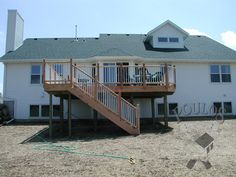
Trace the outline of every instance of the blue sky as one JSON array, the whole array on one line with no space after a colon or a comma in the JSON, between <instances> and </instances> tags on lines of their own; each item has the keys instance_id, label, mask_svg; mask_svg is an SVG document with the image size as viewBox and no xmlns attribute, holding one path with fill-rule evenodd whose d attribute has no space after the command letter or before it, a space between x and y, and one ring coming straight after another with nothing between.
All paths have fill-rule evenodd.
<instances>
[{"instance_id":1,"label":"blue sky","mask_svg":"<svg viewBox=\"0 0 236 177\"><path fill-rule=\"evenodd\" d=\"M24 38L35 37L74 37L74 25L78 24L78 37L94 37L99 35L99 33L146 33L164 21L169 19L192 34L204 34L236 50L236 9L236 0L166 0L162 1L154 0L71 0L35 0L31 1L27 0L1 0L0 5L0 56L4 55L5 47L5 40L7 20L7 9L17 9L23 18L25 23L24 34ZM3 72L3 65L0 63L0 92L2 92Z\"/></svg>"}]
</instances>

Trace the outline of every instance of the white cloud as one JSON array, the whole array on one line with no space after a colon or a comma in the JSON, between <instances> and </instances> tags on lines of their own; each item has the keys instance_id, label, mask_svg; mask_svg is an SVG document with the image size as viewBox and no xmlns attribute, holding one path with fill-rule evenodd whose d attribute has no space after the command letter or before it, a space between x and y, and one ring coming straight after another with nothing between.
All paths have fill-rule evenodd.
<instances>
[{"instance_id":1,"label":"white cloud","mask_svg":"<svg viewBox=\"0 0 236 177\"><path fill-rule=\"evenodd\" d=\"M200 31L197 29L183 29L186 31L191 35L202 35L210 37L209 36L209 35L205 33Z\"/></svg>"},{"instance_id":2,"label":"white cloud","mask_svg":"<svg viewBox=\"0 0 236 177\"><path fill-rule=\"evenodd\" d=\"M232 31L227 31L222 33L221 34L221 39L225 45L236 50L236 33Z\"/></svg>"}]
</instances>

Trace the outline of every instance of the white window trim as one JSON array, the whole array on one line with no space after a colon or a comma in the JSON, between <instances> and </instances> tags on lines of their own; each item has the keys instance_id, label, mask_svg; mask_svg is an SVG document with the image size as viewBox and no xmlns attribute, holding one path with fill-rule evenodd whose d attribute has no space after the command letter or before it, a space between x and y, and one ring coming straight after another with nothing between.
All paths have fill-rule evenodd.
<instances>
[{"instance_id":1,"label":"white window trim","mask_svg":"<svg viewBox=\"0 0 236 177\"><path fill-rule=\"evenodd\" d=\"M230 84L232 83L231 65L226 63L227 64L218 64L212 63L214 64L209 64L209 75L210 83L213 84L217 84L215 85L222 84L227 84L225 85ZM224 65L228 65L230 68L230 73L227 74L230 74L231 80L231 82L222 82L222 75L221 66ZM218 65L219 67L220 82L212 82L211 79L211 74L219 74L217 73L211 73L211 66L214 65ZM224 74L226 74L225 72Z\"/></svg>"},{"instance_id":2,"label":"white window trim","mask_svg":"<svg viewBox=\"0 0 236 177\"><path fill-rule=\"evenodd\" d=\"M39 86L43 85L42 79L44 78L42 78L43 76L42 77L43 72L43 70L42 72L43 68L42 64L38 63L34 63L30 65L30 77L29 82L31 86ZM32 70L32 66L40 66L40 83L38 83L32 84L31 82Z\"/></svg>"},{"instance_id":3,"label":"white window trim","mask_svg":"<svg viewBox=\"0 0 236 177\"><path fill-rule=\"evenodd\" d=\"M233 103L230 99L230 101L214 101L212 102L212 106L214 106L214 103L221 103L222 109L223 116L224 115L233 115L233 107ZM224 113L224 103L227 103L225 102L230 102L231 104L231 110L232 112L230 113Z\"/></svg>"},{"instance_id":4,"label":"white window trim","mask_svg":"<svg viewBox=\"0 0 236 177\"><path fill-rule=\"evenodd\" d=\"M179 43L179 37L169 37L168 39L169 43L175 43ZM171 38L175 39L173 38L177 39L177 42L175 41L170 41L170 38Z\"/></svg>"}]
</instances>

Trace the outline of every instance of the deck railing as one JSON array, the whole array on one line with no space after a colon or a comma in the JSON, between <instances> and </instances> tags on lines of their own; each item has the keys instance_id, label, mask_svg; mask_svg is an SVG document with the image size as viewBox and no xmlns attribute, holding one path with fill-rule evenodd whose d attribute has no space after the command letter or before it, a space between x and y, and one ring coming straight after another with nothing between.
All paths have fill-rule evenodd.
<instances>
[{"instance_id":1,"label":"deck railing","mask_svg":"<svg viewBox=\"0 0 236 177\"><path fill-rule=\"evenodd\" d=\"M69 84L71 80L71 75L70 70L71 72L71 66L70 62L45 62L44 60L44 78L44 83L47 84Z\"/></svg>"},{"instance_id":2,"label":"deck railing","mask_svg":"<svg viewBox=\"0 0 236 177\"><path fill-rule=\"evenodd\" d=\"M124 120L126 121L134 127L139 127L139 117L137 109L139 109L121 97L121 95L117 94L106 86L101 83L97 80L97 76L93 77L91 76L80 68L78 68L75 64L69 63L65 63L61 62L54 64L56 63L44 62L44 84L71 84L71 86L75 88L79 88L85 94L94 99L101 104L114 113L120 116Z\"/></svg>"},{"instance_id":3,"label":"deck railing","mask_svg":"<svg viewBox=\"0 0 236 177\"><path fill-rule=\"evenodd\" d=\"M113 85L111 86L120 85L118 86L125 85L175 85L176 79L176 70L174 65L165 65L167 64L159 65L155 64L153 65L133 65L135 66L129 65L106 65L102 66L94 65L77 65L77 67L82 69L87 72L85 73L91 73L89 74L93 75L97 74L98 78L98 80L106 85Z\"/></svg>"},{"instance_id":4,"label":"deck railing","mask_svg":"<svg viewBox=\"0 0 236 177\"><path fill-rule=\"evenodd\" d=\"M74 64L77 68L83 70L85 73L94 78L96 77L99 82L109 86L120 86L124 85L126 86L130 85L134 86L145 85L159 85L168 86L176 84L176 69L174 65L169 65L165 64L161 65L134 65L136 66L128 65L130 66L124 65L125 66L119 65L120 66L114 65L110 66L88 65L79 65ZM68 83L71 79L71 67L69 62L47 62L45 65L45 70L47 71L44 75L44 80L51 83L54 82L58 84L61 83ZM84 75L85 76L78 76L79 72L74 72L72 77L79 77L81 83L86 84L86 82L89 82L88 76Z\"/></svg>"}]
</instances>

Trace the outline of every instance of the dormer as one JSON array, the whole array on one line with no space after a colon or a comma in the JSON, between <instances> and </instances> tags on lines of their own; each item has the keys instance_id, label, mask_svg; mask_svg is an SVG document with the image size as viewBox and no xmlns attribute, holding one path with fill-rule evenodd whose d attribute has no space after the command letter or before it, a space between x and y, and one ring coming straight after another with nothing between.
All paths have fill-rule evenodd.
<instances>
[{"instance_id":1,"label":"dormer","mask_svg":"<svg viewBox=\"0 0 236 177\"><path fill-rule=\"evenodd\" d=\"M149 32L148 31L147 36L144 42L148 42L153 48L173 48L180 49L184 48L184 41L187 37L189 34L181 28L169 20L166 21Z\"/></svg>"}]
</instances>

